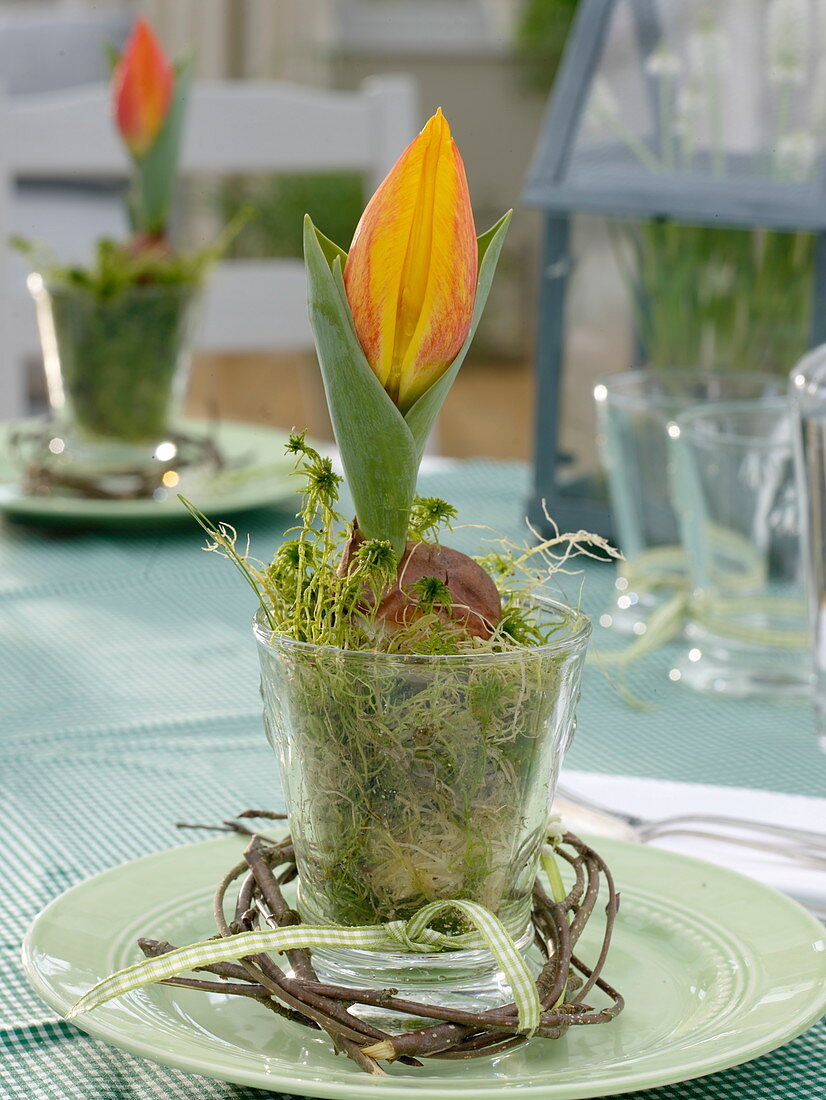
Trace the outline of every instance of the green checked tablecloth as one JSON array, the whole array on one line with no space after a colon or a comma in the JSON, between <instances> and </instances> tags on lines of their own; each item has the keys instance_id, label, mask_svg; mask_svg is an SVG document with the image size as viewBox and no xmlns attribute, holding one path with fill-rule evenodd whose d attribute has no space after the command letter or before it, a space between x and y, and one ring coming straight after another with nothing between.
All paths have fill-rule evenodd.
<instances>
[{"instance_id":1,"label":"green checked tablecloth","mask_svg":"<svg viewBox=\"0 0 826 1100\"><path fill-rule=\"evenodd\" d=\"M253 598L226 562L201 552L197 529L143 536L34 534L7 527L0 532L0 772L3 837L0 859L0 1029L0 1097L66 1100L264 1100L273 1094L236 1087L156 1066L104 1045L56 1018L28 988L19 964L21 935L38 910L66 888L107 867L191 839L173 829L174 819L218 820L254 803L277 808L281 802L276 765L261 730L257 660L249 627ZM629 709L597 666L587 669L577 736L567 762L578 769L756 787L817 796L826 793L826 757L819 754L808 708L705 699L668 681L675 649L669 647L639 662L630 675L631 688L655 707L644 711ZM783 1049L732 1071L643 1094L651 1100L814 1100L824 1094L823 1024ZM462 520L518 537L528 472L520 465L474 462L423 477L422 491L451 499L459 508ZM290 518L275 511L251 515L240 527L251 532L253 552L267 558ZM607 603L613 576L611 566L589 565L584 574L583 603L597 614ZM456 532L453 544L470 552L478 548L485 533L474 527ZM583 576L562 578L568 597L577 600Z\"/></svg>"}]
</instances>

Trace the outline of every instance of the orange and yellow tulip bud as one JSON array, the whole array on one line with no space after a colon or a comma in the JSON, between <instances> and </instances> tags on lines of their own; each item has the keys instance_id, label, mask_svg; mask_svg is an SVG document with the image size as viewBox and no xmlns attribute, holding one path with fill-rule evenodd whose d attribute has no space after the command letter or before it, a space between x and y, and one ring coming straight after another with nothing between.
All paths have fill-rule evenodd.
<instances>
[{"instance_id":1,"label":"orange and yellow tulip bud","mask_svg":"<svg viewBox=\"0 0 826 1100\"><path fill-rule=\"evenodd\" d=\"M477 241L464 165L443 114L439 109L400 157L368 203L356 230L344 270L345 288L358 339L372 369L402 414L445 372L460 351L470 329L477 283Z\"/></svg>"},{"instance_id":2,"label":"orange and yellow tulip bud","mask_svg":"<svg viewBox=\"0 0 826 1100\"><path fill-rule=\"evenodd\" d=\"M146 20L139 17L113 73L113 105L118 128L133 156L140 158L151 148L161 129L169 111L173 96L174 80L173 71L152 29Z\"/></svg>"}]
</instances>

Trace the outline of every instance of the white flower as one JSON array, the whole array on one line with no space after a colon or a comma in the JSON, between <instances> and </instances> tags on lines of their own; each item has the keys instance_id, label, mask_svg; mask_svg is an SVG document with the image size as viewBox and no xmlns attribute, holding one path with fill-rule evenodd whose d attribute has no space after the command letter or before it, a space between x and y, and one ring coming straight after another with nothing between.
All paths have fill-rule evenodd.
<instances>
[{"instance_id":1,"label":"white flower","mask_svg":"<svg viewBox=\"0 0 826 1100\"><path fill-rule=\"evenodd\" d=\"M770 0L766 17L766 34L768 69L768 79L775 84L801 85L806 77L808 40L809 36L809 0Z\"/></svg>"},{"instance_id":2,"label":"white flower","mask_svg":"<svg viewBox=\"0 0 826 1100\"><path fill-rule=\"evenodd\" d=\"M651 76L658 78L676 78L681 74L683 67L682 59L671 49L662 43L649 55L645 63L645 70Z\"/></svg>"},{"instance_id":3,"label":"white flower","mask_svg":"<svg viewBox=\"0 0 826 1100\"><path fill-rule=\"evenodd\" d=\"M546 839L554 843L561 841L566 830L563 821L562 817L559 813L553 812L549 814L545 832ZM550 850L552 854L552 846Z\"/></svg>"},{"instance_id":4,"label":"white flower","mask_svg":"<svg viewBox=\"0 0 826 1100\"><path fill-rule=\"evenodd\" d=\"M687 50L689 70L695 78L701 81L719 77L729 66L731 58L731 51L729 38L722 26L714 20L706 19L687 37Z\"/></svg>"},{"instance_id":5,"label":"white flower","mask_svg":"<svg viewBox=\"0 0 826 1100\"><path fill-rule=\"evenodd\" d=\"M804 182L809 179L818 153L817 143L813 134L809 131L797 130L780 137L775 148L775 161L778 172L783 178L796 182Z\"/></svg>"},{"instance_id":6,"label":"white flower","mask_svg":"<svg viewBox=\"0 0 826 1100\"><path fill-rule=\"evenodd\" d=\"M601 127L615 122L620 116L620 104L610 85L604 77L598 76L593 82L589 98L586 116L586 122Z\"/></svg>"}]
</instances>

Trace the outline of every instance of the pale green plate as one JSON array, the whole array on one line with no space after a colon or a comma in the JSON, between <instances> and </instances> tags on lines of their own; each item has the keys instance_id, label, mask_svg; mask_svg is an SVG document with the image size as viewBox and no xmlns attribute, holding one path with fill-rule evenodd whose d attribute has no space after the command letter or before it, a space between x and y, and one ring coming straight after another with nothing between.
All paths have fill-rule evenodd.
<instances>
[{"instance_id":1,"label":"pale green plate","mask_svg":"<svg viewBox=\"0 0 826 1100\"><path fill-rule=\"evenodd\" d=\"M536 1040L505 1055L466 1062L431 1062L421 1069L393 1066L385 1078L369 1078L343 1057L335 1057L326 1038L280 1019L253 1002L157 985L115 1000L80 1018L78 1025L93 1035L154 1061L238 1084L319 1097L390 1098L415 1095L435 1100L478 1097L508 1089L524 1097L558 1100L602 1096L676 1082L730 1067L769 1051L803 1032L826 1008L826 956L823 927L793 901L753 881L720 868L666 851L601 839L598 846L613 868L623 898L605 975L626 996L627 1010L611 1024L575 1029L559 1041ZM134 940L141 934L181 944L208 937L214 929L210 914L212 889L241 851L242 841L233 837L178 847L112 869L75 887L51 903L35 921L24 943L24 964L32 985L49 1005L62 1014L100 977L141 957Z\"/></svg>"},{"instance_id":2,"label":"pale green plate","mask_svg":"<svg viewBox=\"0 0 826 1100\"><path fill-rule=\"evenodd\" d=\"M177 497L178 490L190 496L207 515L216 518L285 502L295 511L296 480L290 476L295 462L283 451L287 436L283 431L257 425L229 422L213 425L203 421L189 419L181 422L181 427L194 434L209 435L215 440L227 462L228 469L215 474L186 473L176 489L168 492L166 499L100 500L68 496L36 496L24 494L20 488L20 475L11 458L7 442L14 430L38 422L34 421L0 424L0 512L18 522L43 526L146 529L178 523L193 523Z\"/></svg>"}]
</instances>

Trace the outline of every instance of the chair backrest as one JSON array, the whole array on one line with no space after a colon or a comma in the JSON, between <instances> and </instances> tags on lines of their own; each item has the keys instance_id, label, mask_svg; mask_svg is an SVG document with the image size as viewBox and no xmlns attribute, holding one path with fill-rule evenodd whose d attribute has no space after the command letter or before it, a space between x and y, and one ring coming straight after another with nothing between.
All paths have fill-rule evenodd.
<instances>
[{"instance_id":1,"label":"chair backrest","mask_svg":"<svg viewBox=\"0 0 826 1100\"><path fill-rule=\"evenodd\" d=\"M418 101L415 81L405 76L371 77L353 92L329 91L270 82L199 82L193 88L182 154L182 174L215 176L250 173L357 170L371 187L378 183L417 129ZM0 102L0 240L14 230L14 185L16 180L125 179L130 167L111 123L107 88L96 86L45 95L18 97ZM228 260L220 263L210 279L204 301L199 350L240 351L307 348L311 345L303 267L299 260ZM37 348L33 310L21 301L26 288L10 287L5 310L10 331L5 354L20 375L19 358ZM8 365L0 364L0 415L19 415L22 410L22 380L9 377Z\"/></svg>"},{"instance_id":2,"label":"chair backrest","mask_svg":"<svg viewBox=\"0 0 826 1100\"><path fill-rule=\"evenodd\" d=\"M120 7L48 0L39 0L38 4L0 4L0 81L10 95L44 94L107 79L108 64L103 45L108 44L121 49L134 23L134 12Z\"/></svg>"}]
</instances>

